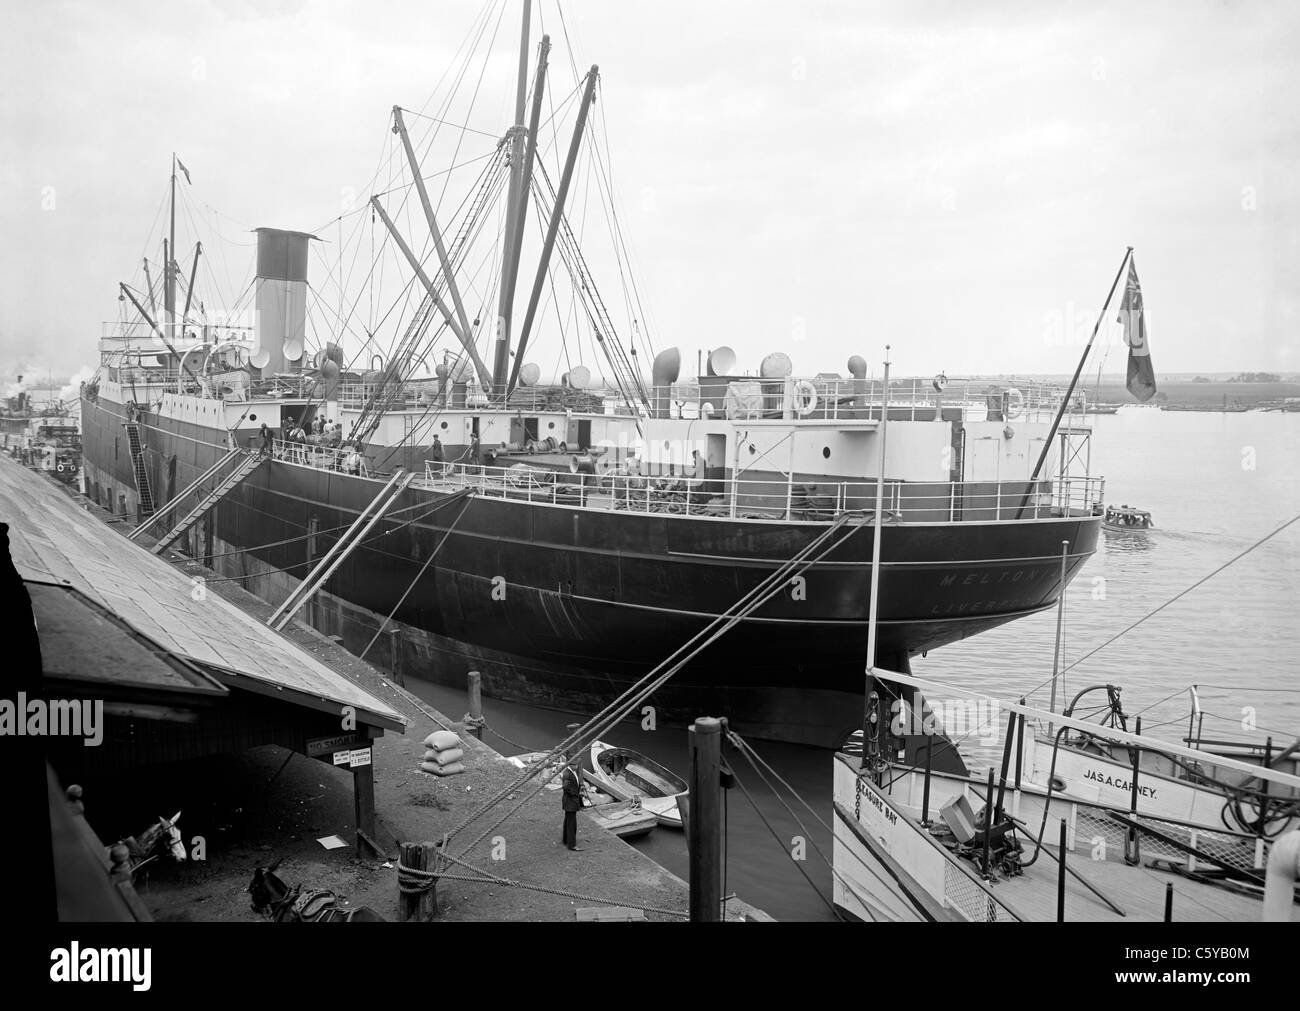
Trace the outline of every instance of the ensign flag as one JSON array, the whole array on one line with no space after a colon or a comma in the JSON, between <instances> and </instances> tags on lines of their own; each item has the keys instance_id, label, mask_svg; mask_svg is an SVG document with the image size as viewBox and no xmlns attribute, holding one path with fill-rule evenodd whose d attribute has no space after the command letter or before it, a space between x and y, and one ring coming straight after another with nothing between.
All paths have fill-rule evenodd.
<instances>
[{"instance_id":1,"label":"ensign flag","mask_svg":"<svg viewBox=\"0 0 1300 1011\"><path fill-rule=\"evenodd\" d=\"M1118 319L1124 328L1124 339L1129 349L1127 368L1127 389L1139 401L1146 402L1154 396L1157 390L1145 324L1142 295L1134 261L1130 256L1128 276Z\"/></svg>"}]
</instances>

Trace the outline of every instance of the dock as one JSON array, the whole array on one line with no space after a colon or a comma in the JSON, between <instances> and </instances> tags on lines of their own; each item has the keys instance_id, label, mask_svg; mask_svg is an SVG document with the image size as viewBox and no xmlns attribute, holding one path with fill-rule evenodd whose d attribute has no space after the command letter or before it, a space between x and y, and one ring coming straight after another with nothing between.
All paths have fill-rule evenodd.
<instances>
[{"instance_id":1,"label":"dock","mask_svg":"<svg viewBox=\"0 0 1300 1011\"><path fill-rule=\"evenodd\" d=\"M114 808L185 810L181 822L187 842L202 838L204 859L156 869L141 896L153 920L256 920L245 891L255 868L282 860L277 873L288 883L335 890L351 906L370 906L389 919L398 919L397 857L400 842L438 841L477 809L479 801L513 782L520 771L508 760L333 640L295 619L277 634L265 626L275 607L173 551L154 557L148 537L129 542L130 526L72 491L9 460L0 461L0 507L10 525L15 559L35 604L60 582L99 607L103 617L155 662L154 678L174 698L197 696L219 709L234 699L247 708L274 692L277 707L292 699L310 727L282 729L265 741L208 734L208 745L137 754L106 741L89 764L65 757L55 766L65 787L86 777L85 818L105 840L116 832ZM578 854L562 847L559 795L543 790L470 851L448 850L478 871L453 868L437 884L437 919L473 921L569 921L602 917L592 910L639 910L650 920L685 920L688 884L604 829L587 811L580 821ZM316 722L343 704L356 708L371 755L358 769L339 768L308 753L307 743L326 736ZM466 772L443 778L419 771L426 735L446 728L460 733ZM63 625L68 686L89 664L99 644L76 634L80 617ZM132 656L122 653L119 664L99 664L125 700L137 689L121 675ZM728 919L771 919L741 901L728 902ZM504 814L492 811L465 831L464 845ZM103 770L133 769L130 777L103 776ZM48 623L41 619L43 655Z\"/></svg>"}]
</instances>

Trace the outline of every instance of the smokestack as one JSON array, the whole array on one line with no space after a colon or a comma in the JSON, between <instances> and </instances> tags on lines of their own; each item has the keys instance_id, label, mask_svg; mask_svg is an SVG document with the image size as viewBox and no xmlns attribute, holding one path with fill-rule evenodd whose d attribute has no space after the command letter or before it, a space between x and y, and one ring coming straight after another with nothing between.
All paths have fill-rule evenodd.
<instances>
[{"instance_id":1,"label":"smokestack","mask_svg":"<svg viewBox=\"0 0 1300 1011\"><path fill-rule=\"evenodd\" d=\"M255 284L255 305L256 309L255 344L251 364L260 369L264 377L300 367L303 354L305 333L305 306L308 254L308 242L316 237L306 233L268 228L257 228L257 266Z\"/></svg>"}]
</instances>

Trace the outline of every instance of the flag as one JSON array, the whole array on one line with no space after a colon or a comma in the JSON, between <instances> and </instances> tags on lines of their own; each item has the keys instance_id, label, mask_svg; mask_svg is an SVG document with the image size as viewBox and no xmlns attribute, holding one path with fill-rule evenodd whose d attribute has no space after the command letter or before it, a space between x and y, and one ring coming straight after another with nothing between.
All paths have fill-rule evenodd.
<instances>
[{"instance_id":1,"label":"flag","mask_svg":"<svg viewBox=\"0 0 1300 1011\"><path fill-rule=\"evenodd\" d=\"M185 176L187 183L192 185L192 181L188 170L178 157L176 160L177 166Z\"/></svg>"},{"instance_id":2,"label":"flag","mask_svg":"<svg viewBox=\"0 0 1300 1011\"><path fill-rule=\"evenodd\" d=\"M1142 295L1134 261L1130 257L1128 277L1118 319L1124 328L1124 340L1129 349L1127 368L1127 389L1140 402L1149 401L1156 393L1156 381L1152 365L1145 323Z\"/></svg>"}]
</instances>

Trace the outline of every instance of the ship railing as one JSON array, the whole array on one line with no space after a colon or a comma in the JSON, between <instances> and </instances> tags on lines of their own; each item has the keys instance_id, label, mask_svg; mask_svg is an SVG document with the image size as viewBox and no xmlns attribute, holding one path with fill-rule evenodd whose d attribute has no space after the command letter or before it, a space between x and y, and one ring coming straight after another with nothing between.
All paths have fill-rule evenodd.
<instances>
[{"instance_id":1,"label":"ship railing","mask_svg":"<svg viewBox=\"0 0 1300 1011\"><path fill-rule=\"evenodd\" d=\"M769 379L759 377L721 378L654 388L650 394L655 415L680 418L725 417L734 420L793 420L845 422L878 419L887 401L890 420L921 421L939 420L986 421L1050 421L1062 405L1065 385L1026 379L958 379L941 383L915 379L891 382L887 396L879 380L818 376ZM1081 418L1086 410L1086 397L1078 390L1071 398L1067 416Z\"/></svg>"},{"instance_id":2,"label":"ship railing","mask_svg":"<svg viewBox=\"0 0 1300 1011\"><path fill-rule=\"evenodd\" d=\"M213 379L175 369L134 365L114 365L109 368L108 376L125 388L163 387L165 392L176 392L214 396L233 401L302 399L311 398L318 384L314 378L293 374L276 375L234 385L222 385Z\"/></svg>"},{"instance_id":3,"label":"ship railing","mask_svg":"<svg viewBox=\"0 0 1300 1011\"><path fill-rule=\"evenodd\" d=\"M473 488L483 497L624 511L738 518L829 521L845 513L873 515L876 507L876 484L873 480L857 481L721 478L681 476L652 477L617 468L599 472L576 472L521 462L508 466L492 466L461 460L445 462L426 461L424 486L437 490ZM882 508L889 522L992 522L1094 514L1099 507L1104 489L1101 479L1078 478L1062 480L1043 479L1031 486L1028 481L908 482L886 481Z\"/></svg>"},{"instance_id":4,"label":"ship railing","mask_svg":"<svg viewBox=\"0 0 1300 1011\"><path fill-rule=\"evenodd\" d=\"M599 391L587 391L561 387L521 387L512 393L507 404L493 403L479 390L466 384L444 384L436 379L405 380L397 390L385 388L377 379L370 381L363 379L359 381L345 381L340 384L338 394L340 408L358 410L363 408L378 394L382 395L390 410L474 410L488 412L525 412L562 414L567 410L598 414L606 413L607 397Z\"/></svg>"},{"instance_id":5,"label":"ship railing","mask_svg":"<svg viewBox=\"0 0 1300 1011\"><path fill-rule=\"evenodd\" d=\"M372 477L370 462L364 453L348 442L336 445L322 436L312 435L302 442L283 438L273 438L271 453L274 459L282 462L319 469ZM248 449L261 452L261 441L255 433L248 437Z\"/></svg>"},{"instance_id":6,"label":"ship railing","mask_svg":"<svg viewBox=\"0 0 1300 1011\"><path fill-rule=\"evenodd\" d=\"M159 326L169 342L176 348L202 342L213 344L229 341L239 341L252 344L255 339L255 326L223 322L202 324L191 321L185 324L160 322ZM170 352L151 325L144 322L100 321L100 353L120 353L126 346L144 353L165 354Z\"/></svg>"}]
</instances>

